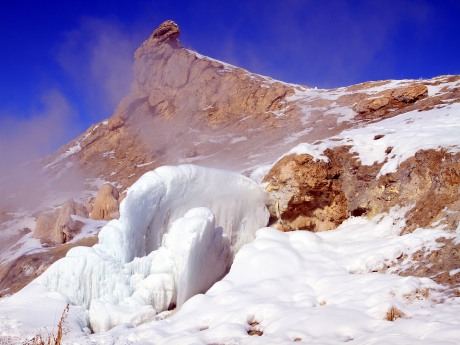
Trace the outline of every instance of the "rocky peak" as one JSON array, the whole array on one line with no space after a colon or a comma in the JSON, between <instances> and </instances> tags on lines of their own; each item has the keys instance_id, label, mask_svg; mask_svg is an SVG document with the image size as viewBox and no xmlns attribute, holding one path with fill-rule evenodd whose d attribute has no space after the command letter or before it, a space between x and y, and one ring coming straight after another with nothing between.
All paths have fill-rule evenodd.
<instances>
[{"instance_id":1,"label":"rocky peak","mask_svg":"<svg viewBox=\"0 0 460 345\"><path fill-rule=\"evenodd\" d=\"M153 32L152 37L155 38L160 41L173 40L177 40L180 34L179 26L173 21L169 20L168 20L164 22Z\"/></svg>"},{"instance_id":2,"label":"rocky peak","mask_svg":"<svg viewBox=\"0 0 460 345\"><path fill-rule=\"evenodd\" d=\"M178 38L180 35L180 31L179 27L175 22L171 20L167 20L161 24L158 28L154 30L150 37L137 49L134 56L135 60L139 59L142 55L147 54L153 49L165 43L171 46L176 48L180 46Z\"/></svg>"}]
</instances>

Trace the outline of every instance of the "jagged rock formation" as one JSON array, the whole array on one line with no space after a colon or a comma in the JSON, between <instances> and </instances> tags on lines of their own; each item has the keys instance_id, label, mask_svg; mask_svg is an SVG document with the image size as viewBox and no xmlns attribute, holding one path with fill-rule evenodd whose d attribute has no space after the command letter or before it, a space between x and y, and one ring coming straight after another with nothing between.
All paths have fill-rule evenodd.
<instances>
[{"instance_id":1,"label":"jagged rock formation","mask_svg":"<svg viewBox=\"0 0 460 345\"><path fill-rule=\"evenodd\" d=\"M343 172L342 168L329 162L319 161L308 155L289 155L278 161L265 178L263 182L269 182L267 188L272 198L273 202L270 208L272 218L278 222L277 226L283 231L298 229L316 231L330 230L338 226L348 215L348 204L343 190L341 176Z\"/></svg>"},{"instance_id":2,"label":"jagged rock formation","mask_svg":"<svg viewBox=\"0 0 460 345\"><path fill-rule=\"evenodd\" d=\"M72 216L77 216L86 218L88 217L88 213L85 207L79 203L78 203L73 200L68 200L63 205L52 212L43 213L38 217L35 230L33 234L34 237L40 239L43 243L56 244L62 244L68 242L77 234L78 234L84 223L78 220L74 220Z\"/></svg>"}]
</instances>

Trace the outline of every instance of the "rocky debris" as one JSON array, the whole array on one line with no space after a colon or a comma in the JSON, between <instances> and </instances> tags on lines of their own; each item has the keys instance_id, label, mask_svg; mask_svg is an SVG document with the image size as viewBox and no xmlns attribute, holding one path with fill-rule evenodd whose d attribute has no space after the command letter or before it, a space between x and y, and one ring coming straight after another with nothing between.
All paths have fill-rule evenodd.
<instances>
[{"instance_id":1,"label":"rocky debris","mask_svg":"<svg viewBox=\"0 0 460 345\"><path fill-rule=\"evenodd\" d=\"M260 329L260 325L259 322L255 321L248 323L248 330L247 332L249 336L261 336L263 335L263 331Z\"/></svg>"},{"instance_id":2,"label":"rocky debris","mask_svg":"<svg viewBox=\"0 0 460 345\"><path fill-rule=\"evenodd\" d=\"M432 223L444 224L446 228L455 230L459 224L460 218L459 192L460 184L460 154L451 154L443 150L426 150L417 152L414 156L401 163L397 172L377 177L382 164L375 164L371 166L364 166L348 151L349 147L343 146L324 151L330 162L316 161L309 155L290 155L283 158L274 165L264 180L268 184L267 189L272 199L270 210L273 222L279 228L285 230L307 229L313 231L321 231L334 228L349 216L366 216L371 218L377 214L387 212L394 206L409 207L405 231L412 231L419 227L430 227Z\"/></svg>"},{"instance_id":3,"label":"rocky debris","mask_svg":"<svg viewBox=\"0 0 460 345\"><path fill-rule=\"evenodd\" d=\"M68 200L63 205L52 212L43 213L38 217L35 230L32 237L40 239L42 243L55 244L62 244L70 241L73 237L79 233L84 223L73 219L72 216L88 217L88 213L85 207L79 203L78 203L73 200Z\"/></svg>"},{"instance_id":4,"label":"rocky debris","mask_svg":"<svg viewBox=\"0 0 460 345\"><path fill-rule=\"evenodd\" d=\"M92 205L91 209L90 218L96 220L106 220L117 219L119 216L119 192L116 187L109 183L104 183L100 188L97 193Z\"/></svg>"}]
</instances>

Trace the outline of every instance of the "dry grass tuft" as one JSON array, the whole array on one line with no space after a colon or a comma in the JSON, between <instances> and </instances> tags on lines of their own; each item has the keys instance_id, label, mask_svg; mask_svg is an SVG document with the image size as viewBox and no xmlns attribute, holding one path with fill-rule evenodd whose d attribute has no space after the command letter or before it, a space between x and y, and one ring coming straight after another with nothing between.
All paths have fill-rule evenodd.
<instances>
[{"instance_id":1,"label":"dry grass tuft","mask_svg":"<svg viewBox=\"0 0 460 345\"><path fill-rule=\"evenodd\" d=\"M402 311L397 308L393 306L387 311L385 319L388 321L394 321L399 318L404 317L405 315Z\"/></svg>"},{"instance_id":2,"label":"dry grass tuft","mask_svg":"<svg viewBox=\"0 0 460 345\"><path fill-rule=\"evenodd\" d=\"M25 345L61 345L63 336L68 332L64 328L65 323L70 307L68 303L61 316L58 326L56 334L49 333L48 336L44 337L40 334L35 335L33 338L22 344Z\"/></svg>"},{"instance_id":3,"label":"dry grass tuft","mask_svg":"<svg viewBox=\"0 0 460 345\"><path fill-rule=\"evenodd\" d=\"M248 335L253 336L262 336L263 334L263 333L259 328L259 323L256 321L249 323L249 327L250 326L248 331Z\"/></svg>"}]
</instances>

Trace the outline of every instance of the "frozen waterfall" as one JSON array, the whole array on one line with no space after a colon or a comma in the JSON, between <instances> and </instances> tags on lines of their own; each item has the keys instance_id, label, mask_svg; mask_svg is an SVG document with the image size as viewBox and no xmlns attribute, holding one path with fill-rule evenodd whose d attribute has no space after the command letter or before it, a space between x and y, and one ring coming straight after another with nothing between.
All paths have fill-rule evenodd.
<instances>
[{"instance_id":1,"label":"frozen waterfall","mask_svg":"<svg viewBox=\"0 0 460 345\"><path fill-rule=\"evenodd\" d=\"M94 331L105 331L120 323L132 322L138 324L149 320L157 313L175 305L179 306L195 294L204 292L225 275L231 265L234 254L242 245L252 240L256 230L266 225L269 217L265 204L266 194L254 182L240 174L190 165L182 165L177 167L165 166L144 174L128 191L127 196L120 206L120 219L111 221L100 231L98 244L91 248L79 247L70 250L66 257L53 264L36 282L43 283L50 289L65 294L73 304L82 306L89 311L90 324Z\"/></svg>"}]
</instances>

